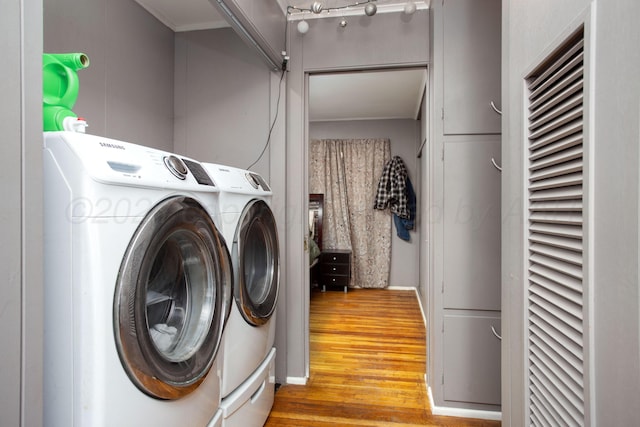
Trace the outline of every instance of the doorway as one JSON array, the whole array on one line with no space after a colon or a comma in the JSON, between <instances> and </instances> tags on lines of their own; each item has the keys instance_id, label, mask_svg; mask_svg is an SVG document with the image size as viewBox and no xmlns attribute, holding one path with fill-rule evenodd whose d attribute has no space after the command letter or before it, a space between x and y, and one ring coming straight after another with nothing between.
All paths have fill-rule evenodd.
<instances>
[{"instance_id":1,"label":"doorway","mask_svg":"<svg viewBox=\"0 0 640 427\"><path fill-rule=\"evenodd\" d=\"M420 157L424 144L426 132L426 103L427 67L410 67L412 68L334 72L310 73L305 75L305 99L306 103L304 156L306 163L306 176L309 169L309 142L314 139L390 138L391 142L391 154L402 157L420 200L422 164ZM426 294L426 283L422 282L420 246L422 230L418 226L407 243L398 238L395 228L391 230L393 240L389 284L398 287L416 287L419 293ZM305 276L306 301L305 354L307 379L310 374L309 334L311 285L308 270ZM309 184L307 180L305 188L308 195ZM425 301L426 297L421 297L421 302ZM306 252L304 259L308 259Z\"/></svg>"}]
</instances>

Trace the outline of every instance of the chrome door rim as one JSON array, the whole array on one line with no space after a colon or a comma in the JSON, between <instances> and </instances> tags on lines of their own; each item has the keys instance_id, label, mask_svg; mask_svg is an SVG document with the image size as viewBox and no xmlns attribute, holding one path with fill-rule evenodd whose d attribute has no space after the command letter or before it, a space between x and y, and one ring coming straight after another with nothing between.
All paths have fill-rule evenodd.
<instances>
[{"instance_id":1,"label":"chrome door rim","mask_svg":"<svg viewBox=\"0 0 640 427\"><path fill-rule=\"evenodd\" d=\"M130 243L122 262L116 286L114 302L114 333L119 356L128 376L137 387L150 396L161 399L176 399L191 393L204 380L214 361L221 343L222 334L229 310L228 306L232 289L232 281L230 257L224 241L207 212L196 200L188 197L172 197L156 205L143 220Z\"/></svg>"},{"instance_id":2,"label":"chrome door rim","mask_svg":"<svg viewBox=\"0 0 640 427\"><path fill-rule=\"evenodd\" d=\"M276 308L279 289L279 248L277 230L274 216L270 208L263 200L253 199L244 208L237 225L233 246L233 257L235 282L234 293L237 306L244 319L252 326L259 326L265 324L272 316Z\"/></svg>"}]
</instances>

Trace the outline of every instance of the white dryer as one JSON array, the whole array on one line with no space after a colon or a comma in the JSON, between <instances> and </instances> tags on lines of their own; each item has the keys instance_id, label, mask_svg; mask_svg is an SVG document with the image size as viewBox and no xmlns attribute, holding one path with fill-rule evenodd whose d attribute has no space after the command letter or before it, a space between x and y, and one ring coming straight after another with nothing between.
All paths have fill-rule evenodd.
<instances>
[{"instance_id":1,"label":"white dryer","mask_svg":"<svg viewBox=\"0 0 640 427\"><path fill-rule=\"evenodd\" d=\"M242 426L263 426L273 404L275 381L274 367L275 363L275 315L279 286L279 249L276 222L270 206L272 193L264 179L257 173L222 165L203 163L205 169L220 189L219 203L222 232L230 250L234 274L234 303L225 331L223 342L222 407L225 427Z\"/></svg>"},{"instance_id":2,"label":"white dryer","mask_svg":"<svg viewBox=\"0 0 640 427\"><path fill-rule=\"evenodd\" d=\"M45 250L44 426L76 427L85 426L219 426L222 422L220 380L221 344L225 321L229 314L233 280L229 253L216 223L218 190L198 162L162 151L97 136L68 132L51 132L44 135Z\"/></svg>"}]
</instances>

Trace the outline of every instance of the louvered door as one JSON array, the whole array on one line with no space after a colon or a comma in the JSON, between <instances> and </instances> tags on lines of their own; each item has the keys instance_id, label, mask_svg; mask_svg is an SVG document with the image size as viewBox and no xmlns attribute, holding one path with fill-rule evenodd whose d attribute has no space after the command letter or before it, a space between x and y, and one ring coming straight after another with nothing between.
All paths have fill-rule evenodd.
<instances>
[{"instance_id":1,"label":"louvered door","mask_svg":"<svg viewBox=\"0 0 640 427\"><path fill-rule=\"evenodd\" d=\"M584 350L586 329L583 238L585 229L583 218L584 149L583 134L585 116L583 108L584 64L584 34L578 34L565 47L542 64L527 81L529 94L528 131L529 166L528 171L528 343L529 421L532 426L582 426L585 422L585 374L587 367Z\"/></svg>"}]
</instances>

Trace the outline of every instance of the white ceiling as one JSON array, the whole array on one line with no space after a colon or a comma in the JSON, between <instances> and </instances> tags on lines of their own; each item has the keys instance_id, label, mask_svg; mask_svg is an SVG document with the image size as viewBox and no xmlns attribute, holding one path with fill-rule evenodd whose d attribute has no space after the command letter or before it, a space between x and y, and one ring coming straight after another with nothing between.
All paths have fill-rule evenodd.
<instances>
[{"instance_id":1,"label":"white ceiling","mask_svg":"<svg viewBox=\"0 0 640 427\"><path fill-rule=\"evenodd\" d=\"M369 119L416 119L419 114L422 97L426 82L426 70L421 68L402 70L324 74L312 75L309 79L309 121L316 121L358 120Z\"/></svg>"},{"instance_id":2,"label":"white ceiling","mask_svg":"<svg viewBox=\"0 0 640 427\"><path fill-rule=\"evenodd\" d=\"M421 99L426 80L426 71L421 69L369 72L358 72L312 75L310 79L309 94L309 120L314 121L326 121L372 119L416 118L419 112ZM165 25L175 32L220 28L229 26L213 5L216 0L135 0L143 7ZM313 0L277 0L285 13L287 4L303 8L309 8ZM357 3L350 0L324 0L323 5L327 8ZM392 0L377 0L379 6L405 5L406 1Z\"/></svg>"},{"instance_id":3,"label":"white ceiling","mask_svg":"<svg viewBox=\"0 0 640 427\"><path fill-rule=\"evenodd\" d=\"M225 20L209 0L186 0L182 1L170 0L135 0L138 3L165 25L175 32L209 29L228 27L229 26Z\"/></svg>"}]
</instances>

